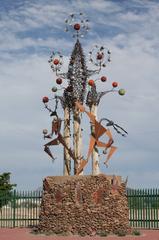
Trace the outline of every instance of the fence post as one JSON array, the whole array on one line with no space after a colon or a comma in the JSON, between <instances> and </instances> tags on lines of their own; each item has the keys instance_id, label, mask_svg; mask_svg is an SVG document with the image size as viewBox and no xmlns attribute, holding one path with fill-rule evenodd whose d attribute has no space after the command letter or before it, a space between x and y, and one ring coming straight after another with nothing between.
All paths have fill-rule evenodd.
<instances>
[{"instance_id":1,"label":"fence post","mask_svg":"<svg viewBox=\"0 0 159 240\"><path fill-rule=\"evenodd\" d=\"M16 223L15 225L16 219L16 190L14 190L13 193L13 228L15 228L15 227Z\"/></svg>"}]
</instances>

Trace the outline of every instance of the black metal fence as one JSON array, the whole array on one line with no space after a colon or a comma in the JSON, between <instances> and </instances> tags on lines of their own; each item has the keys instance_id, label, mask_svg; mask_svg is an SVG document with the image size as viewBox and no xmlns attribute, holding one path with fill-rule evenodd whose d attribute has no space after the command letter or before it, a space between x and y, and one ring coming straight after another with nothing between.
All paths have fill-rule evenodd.
<instances>
[{"instance_id":1,"label":"black metal fence","mask_svg":"<svg viewBox=\"0 0 159 240\"><path fill-rule=\"evenodd\" d=\"M39 209L41 201L41 197L42 195L41 191L17 191L15 190L9 194L0 195L0 227L24 227L37 225L39 220Z\"/></svg>"},{"instance_id":2,"label":"black metal fence","mask_svg":"<svg viewBox=\"0 0 159 240\"><path fill-rule=\"evenodd\" d=\"M42 191L17 191L15 190L9 194L0 195L0 227L20 227L37 226L39 219L39 212L42 195ZM130 189L132 190L127 190L128 201L129 209L129 215L130 225L133 227L138 228L159 229L159 189L134 190Z\"/></svg>"},{"instance_id":3,"label":"black metal fence","mask_svg":"<svg viewBox=\"0 0 159 240\"><path fill-rule=\"evenodd\" d=\"M129 208L129 216L130 224L132 227L139 228L158 229L159 229L159 189L147 189L143 190L139 189L140 190L128 190L127 192Z\"/></svg>"}]
</instances>

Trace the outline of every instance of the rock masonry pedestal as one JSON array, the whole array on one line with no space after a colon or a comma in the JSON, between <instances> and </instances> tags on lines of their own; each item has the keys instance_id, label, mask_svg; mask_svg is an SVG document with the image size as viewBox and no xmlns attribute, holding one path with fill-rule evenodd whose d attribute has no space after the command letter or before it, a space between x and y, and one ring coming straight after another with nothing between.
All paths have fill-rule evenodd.
<instances>
[{"instance_id":1,"label":"rock masonry pedestal","mask_svg":"<svg viewBox=\"0 0 159 240\"><path fill-rule=\"evenodd\" d=\"M50 232L57 234L65 234L69 233L75 235L94 235L104 233L116 233L121 230L126 233L130 232L128 204L126 194L126 188L125 183L121 183L121 177L109 176L102 174L95 176L90 175L86 176L54 176L45 178L43 184L43 194L40 212L40 218L38 228L39 232L43 232L47 233Z\"/></svg>"}]
</instances>

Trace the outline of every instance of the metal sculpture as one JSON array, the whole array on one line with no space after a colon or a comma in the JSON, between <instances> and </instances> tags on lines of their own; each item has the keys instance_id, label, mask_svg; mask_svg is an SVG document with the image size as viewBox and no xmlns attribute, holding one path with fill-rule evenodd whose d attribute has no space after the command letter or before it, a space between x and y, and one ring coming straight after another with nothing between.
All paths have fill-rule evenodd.
<instances>
[{"instance_id":1,"label":"metal sculpture","mask_svg":"<svg viewBox=\"0 0 159 240\"><path fill-rule=\"evenodd\" d=\"M113 92L118 92L122 97L125 93L125 89L121 89L117 90L118 83L113 81L111 90L102 91L102 92L97 91L97 82L101 81L102 83L107 82L107 76L102 76L96 79L90 78L92 75L100 73L101 69L106 67L111 61L111 52L107 47L103 46L94 45L89 54L89 61L92 66L92 69L88 69L82 47L79 39L87 33L89 29L89 20L85 18L83 13L78 14L71 14L65 21L66 26L65 31L67 32L71 32L72 36L77 39L72 52L69 63L67 72L62 72L64 58L61 52L53 51L50 57L49 62L52 70L56 75L57 77L55 81L57 85L52 87L52 91L54 95L54 98L43 97L43 102L51 117L54 117L52 124L52 129L50 135L46 129L43 129L44 139L53 139L44 145L44 150L54 161L55 159L51 152L50 147L56 145L62 144L64 148L64 175L71 175L71 157L74 161L74 174L82 174L85 167L91 155L92 155L92 174L98 174L100 171L99 167L98 148L103 147L104 149L103 154L108 154L105 162L106 166L110 158L117 148L112 146L113 142L111 131L100 124L104 121L107 121L106 127L112 127L124 137L127 133L125 130L115 123L106 118L102 118L99 122L97 119L97 107L99 104L102 97L107 94ZM81 119L81 114L86 113L91 121L91 134L87 157L84 159L81 148L82 142ZM64 114L64 119L60 119L57 111L60 101ZM99 139L104 133L109 139L107 143L101 142ZM48 105L51 100L55 102L54 110ZM71 136L73 136L73 149L71 149ZM68 84L64 87L58 87L64 82ZM73 120L73 134L71 134L71 123ZM89 111L85 110L84 103L89 107ZM63 90L63 95L57 94L57 93ZM63 135L60 131L63 124ZM54 134L58 136L54 140L53 138Z\"/></svg>"},{"instance_id":2,"label":"metal sculpture","mask_svg":"<svg viewBox=\"0 0 159 240\"><path fill-rule=\"evenodd\" d=\"M45 138L50 138L50 136L51 136L55 133L56 136L57 134L57 138L56 138L52 140L46 144L44 146L44 150L54 161L55 159L52 154L49 147L55 145L59 145L60 143L66 148L69 153L69 154L74 160L75 162L76 160L76 159L73 152L69 147L68 149L67 143L66 145L65 140L61 133L60 134L61 124L62 120L58 118L57 119L55 118L52 123L52 130L51 134L47 135L46 136L47 132L48 131L43 131L44 137Z\"/></svg>"},{"instance_id":3,"label":"metal sculpture","mask_svg":"<svg viewBox=\"0 0 159 240\"><path fill-rule=\"evenodd\" d=\"M89 159L93 151L95 145L98 147L103 147L104 149L104 153L106 154L107 149L111 148L108 154L107 158L105 162L106 166L110 158L117 148L114 146L111 145L115 142L114 141L110 130L105 128L102 124L95 119L95 115L85 110L85 109L80 103L76 103L77 108L79 108L81 112L85 112L87 114L91 121L94 126L94 131L90 138L90 141L88 150L87 159L82 161L78 168L77 173L80 173L88 162ZM105 133L109 138L108 142L106 143L100 141L99 138L104 135ZM96 165L99 163L97 162L94 164Z\"/></svg>"},{"instance_id":4,"label":"metal sculpture","mask_svg":"<svg viewBox=\"0 0 159 240\"><path fill-rule=\"evenodd\" d=\"M72 36L75 37L79 38L80 37L84 37L87 33L89 30L89 21L85 16L84 14L80 12L81 13L75 14L73 13L69 15L67 19L65 21L66 26L65 28L65 32L71 32Z\"/></svg>"}]
</instances>

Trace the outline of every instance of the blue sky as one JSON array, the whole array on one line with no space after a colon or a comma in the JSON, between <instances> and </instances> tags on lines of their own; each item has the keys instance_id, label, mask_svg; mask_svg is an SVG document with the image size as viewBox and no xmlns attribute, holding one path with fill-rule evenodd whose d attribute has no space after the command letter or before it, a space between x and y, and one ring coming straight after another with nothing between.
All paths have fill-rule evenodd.
<instances>
[{"instance_id":1,"label":"blue sky","mask_svg":"<svg viewBox=\"0 0 159 240\"><path fill-rule=\"evenodd\" d=\"M54 165L43 151L42 129L50 127L51 121L41 102L42 96L46 95L51 96L51 89L56 79L47 61L52 50L59 50L63 53L65 61L64 71L66 71L69 57L75 41L69 34L64 32L64 21L70 13L82 11L89 17L91 29L87 36L81 41L86 57L88 52L93 44L103 44L112 50L112 63L101 73L109 78L107 83L98 85L99 92L102 88L109 89L113 80L119 82L121 87L126 89L127 93L124 97L114 94L107 95L102 100L98 110L98 116L110 118L124 127L130 133L126 139L113 132L113 134L118 151L113 156L109 164L109 168L105 169L101 158L101 171L107 174L118 174L124 178L129 177L128 185L135 188L158 187L159 181L159 160L158 155L159 129L158 125L159 119L158 95L159 83L159 43L158 39L159 33L159 1L136 0L124 1L91 0L87 1L79 0L75 1L37 0L0 0L0 98L1 102L0 107L1 114L0 123L0 150L1 154L0 161L0 172L8 171L12 172L12 181L18 184L18 189L35 189L42 185L42 179L49 175L62 175L62 148L59 147L53 151L57 158ZM88 144L88 139L84 138L84 146ZM90 165L85 172L90 173Z\"/></svg>"}]
</instances>

